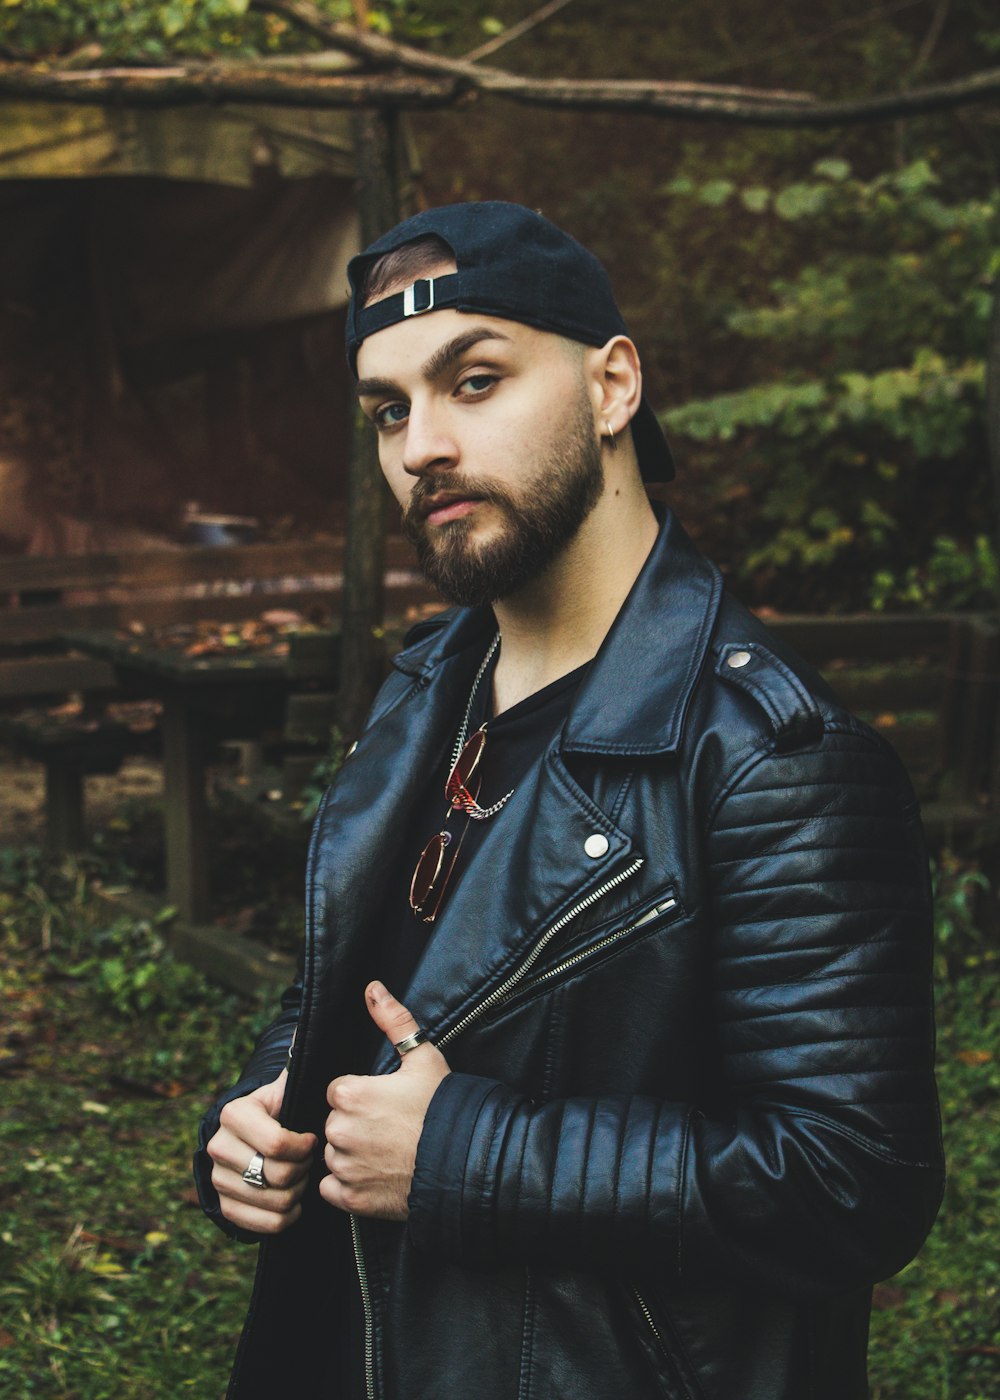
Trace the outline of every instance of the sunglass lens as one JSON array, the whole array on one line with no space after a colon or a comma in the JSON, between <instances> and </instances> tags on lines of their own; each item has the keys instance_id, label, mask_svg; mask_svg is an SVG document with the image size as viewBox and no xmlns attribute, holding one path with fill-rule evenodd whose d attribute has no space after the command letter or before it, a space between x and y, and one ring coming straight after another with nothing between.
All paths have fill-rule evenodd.
<instances>
[{"instance_id":1,"label":"sunglass lens","mask_svg":"<svg viewBox=\"0 0 1000 1400\"><path fill-rule=\"evenodd\" d=\"M473 801L478 793L479 782L478 771L486 740L486 729L480 729L470 736L463 748L451 772L446 787L446 796L452 801L461 796Z\"/></svg>"},{"instance_id":2,"label":"sunglass lens","mask_svg":"<svg viewBox=\"0 0 1000 1400\"><path fill-rule=\"evenodd\" d=\"M431 837L418 860L411 882L409 900L413 913L433 919L437 904L443 889L445 868L445 853L451 842L451 833L443 830Z\"/></svg>"}]
</instances>

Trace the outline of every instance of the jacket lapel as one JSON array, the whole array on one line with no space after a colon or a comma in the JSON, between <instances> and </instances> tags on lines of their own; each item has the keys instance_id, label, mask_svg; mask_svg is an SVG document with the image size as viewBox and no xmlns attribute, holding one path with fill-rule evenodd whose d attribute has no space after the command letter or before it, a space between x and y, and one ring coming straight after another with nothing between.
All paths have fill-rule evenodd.
<instances>
[{"instance_id":1,"label":"jacket lapel","mask_svg":"<svg viewBox=\"0 0 1000 1400\"><path fill-rule=\"evenodd\" d=\"M590 893L626 865L633 852L631 840L580 789L566 769L555 743L519 784L500 816L491 824L473 862L450 893L405 997L409 1009L436 1038L466 1015L518 968L544 934ZM393 1056L387 1045L377 1058L376 1069L388 1068ZM601 836L596 855L587 854L587 842Z\"/></svg>"}]
</instances>

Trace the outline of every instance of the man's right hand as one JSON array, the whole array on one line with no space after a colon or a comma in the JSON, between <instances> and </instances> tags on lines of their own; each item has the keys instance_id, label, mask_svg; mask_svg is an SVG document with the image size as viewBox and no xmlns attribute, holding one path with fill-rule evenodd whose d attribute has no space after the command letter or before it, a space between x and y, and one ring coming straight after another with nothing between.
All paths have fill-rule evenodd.
<instances>
[{"instance_id":1,"label":"man's right hand","mask_svg":"<svg viewBox=\"0 0 1000 1400\"><path fill-rule=\"evenodd\" d=\"M220 1113L221 1126L206 1147L213 1161L212 1183L219 1196L223 1216L233 1224L259 1234L276 1235L295 1223L301 1213L301 1199L306 1187L311 1160L319 1142L314 1134L293 1132L280 1126L277 1120L288 1072L284 1070L275 1081L225 1105ZM243 1174L257 1151L264 1157L263 1173L268 1185L266 1190L244 1181Z\"/></svg>"}]
</instances>

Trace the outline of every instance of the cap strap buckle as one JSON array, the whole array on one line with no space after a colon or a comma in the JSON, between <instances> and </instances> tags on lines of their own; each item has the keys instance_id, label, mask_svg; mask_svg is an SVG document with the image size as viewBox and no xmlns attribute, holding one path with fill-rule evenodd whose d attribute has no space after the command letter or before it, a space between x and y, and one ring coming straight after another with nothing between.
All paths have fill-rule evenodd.
<instances>
[{"instance_id":1,"label":"cap strap buckle","mask_svg":"<svg viewBox=\"0 0 1000 1400\"><path fill-rule=\"evenodd\" d=\"M434 290L434 279L418 279L403 290L403 317L409 317L425 313L433 309L435 303Z\"/></svg>"}]
</instances>

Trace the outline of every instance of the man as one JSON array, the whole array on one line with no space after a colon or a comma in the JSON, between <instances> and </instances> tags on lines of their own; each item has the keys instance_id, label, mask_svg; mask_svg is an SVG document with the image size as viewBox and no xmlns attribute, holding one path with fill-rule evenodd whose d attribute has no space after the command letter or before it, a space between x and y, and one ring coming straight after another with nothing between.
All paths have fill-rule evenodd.
<instances>
[{"instance_id":1,"label":"man","mask_svg":"<svg viewBox=\"0 0 1000 1400\"><path fill-rule=\"evenodd\" d=\"M915 800L889 748L838 706L821 681L732 598L668 513L657 519L642 484L674 474L669 452L642 392L640 364L597 259L541 217L512 204L484 203L427 211L393 230L352 263L348 347L362 406L379 435L380 462L429 579L460 606L413 630L317 820L310 853L304 969L237 1086L206 1120L195 1168L207 1213L235 1238L265 1241L230 1395L476 1400L857 1400L866 1395L865 1350L871 1284L911 1259L935 1216L942 1180L929 987L929 892Z\"/></svg>"}]
</instances>

